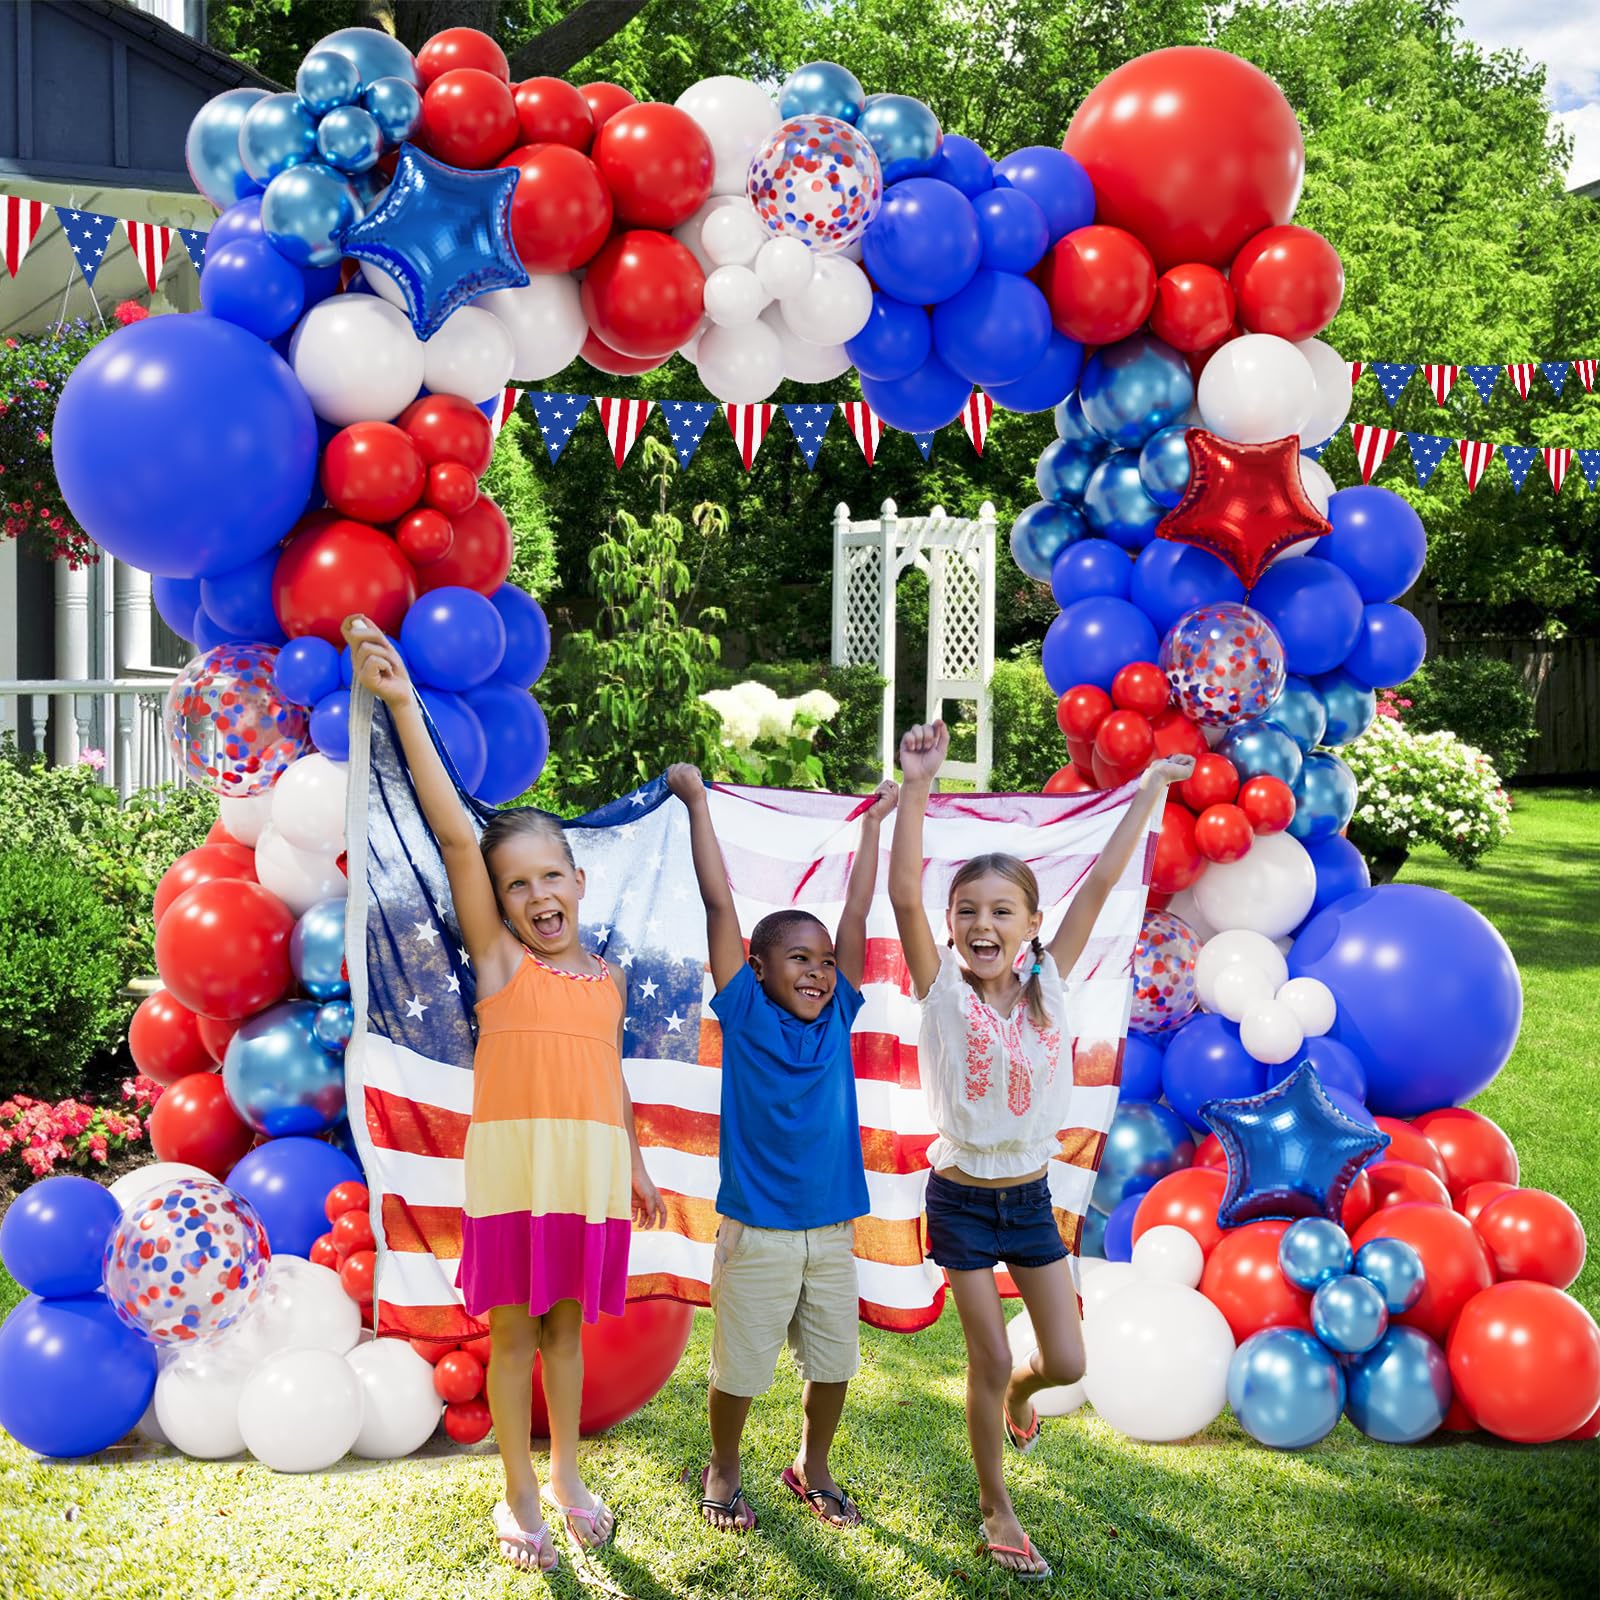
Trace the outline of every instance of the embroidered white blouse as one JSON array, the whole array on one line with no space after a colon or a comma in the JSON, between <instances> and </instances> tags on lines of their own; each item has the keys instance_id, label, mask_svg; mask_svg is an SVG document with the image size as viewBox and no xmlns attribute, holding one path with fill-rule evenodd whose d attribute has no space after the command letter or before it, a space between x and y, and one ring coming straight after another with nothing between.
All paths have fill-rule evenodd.
<instances>
[{"instance_id":1,"label":"embroidered white blouse","mask_svg":"<svg viewBox=\"0 0 1600 1600\"><path fill-rule=\"evenodd\" d=\"M1009 1017L1003 1017L967 983L954 950L939 948L940 972L921 1003L918 1061L920 1077L938 1135L927 1150L932 1170L957 1167L971 1177L987 1179L1021 1178L1040 1169L1056 1153L1072 1085L1070 1052L1064 1057L1065 992L1060 975L1049 951L1042 956L1040 981L1051 1024L1042 1030L1031 1020L1026 1003L1020 996Z\"/></svg>"}]
</instances>

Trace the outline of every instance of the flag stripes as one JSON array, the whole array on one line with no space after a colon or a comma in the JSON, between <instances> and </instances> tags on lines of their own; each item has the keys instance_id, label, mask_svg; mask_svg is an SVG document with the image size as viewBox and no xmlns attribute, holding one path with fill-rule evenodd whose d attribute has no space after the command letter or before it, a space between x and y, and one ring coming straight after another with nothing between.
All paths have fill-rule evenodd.
<instances>
[{"instance_id":1,"label":"flag stripes","mask_svg":"<svg viewBox=\"0 0 1600 1600\"><path fill-rule=\"evenodd\" d=\"M868 466L874 465L877 448L881 440L883 424L867 402L844 402L841 407L851 432L862 452Z\"/></svg>"},{"instance_id":2,"label":"flag stripes","mask_svg":"<svg viewBox=\"0 0 1600 1600\"><path fill-rule=\"evenodd\" d=\"M15 278L42 222L46 208L45 202L9 195L0 196L0 241L3 245L5 263L10 277Z\"/></svg>"},{"instance_id":3,"label":"flag stripes","mask_svg":"<svg viewBox=\"0 0 1600 1600\"><path fill-rule=\"evenodd\" d=\"M993 400L980 390L975 390L969 398L963 410L961 419L964 430L978 455L982 456L993 414Z\"/></svg>"},{"instance_id":4,"label":"flag stripes","mask_svg":"<svg viewBox=\"0 0 1600 1600\"><path fill-rule=\"evenodd\" d=\"M160 225L130 220L124 221L124 227L149 289L153 294L171 246L174 230Z\"/></svg>"},{"instance_id":5,"label":"flag stripes","mask_svg":"<svg viewBox=\"0 0 1600 1600\"><path fill-rule=\"evenodd\" d=\"M652 401L603 397L596 399L596 404L617 469L622 467L643 428L653 406Z\"/></svg>"},{"instance_id":6,"label":"flag stripes","mask_svg":"<svg viewBox=\"0 0 1600 1600\"><path fill-rule=\"evenodd\" d=\"M775 408L772 404L728 404L723 408L745 470L749 471L771 424Z\"/></svg>"},{"instance_id":7,"label":"flag stripes","mask_svg":"<svg viewBox=\"0 0 1600 1600\"><path fill-rule=\"evenodd\" d=\"M1387 459L1400 435L1397 430L1353 423L1350 429L1363 483L1369 483L1376 468Z\"/></svg>"}]
</instances>

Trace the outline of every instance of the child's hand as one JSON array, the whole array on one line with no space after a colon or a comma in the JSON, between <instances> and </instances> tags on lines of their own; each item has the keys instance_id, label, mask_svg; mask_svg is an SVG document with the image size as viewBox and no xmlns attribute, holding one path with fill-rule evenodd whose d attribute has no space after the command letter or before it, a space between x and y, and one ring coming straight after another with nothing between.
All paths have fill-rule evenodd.
<instances>
[{"instance_id":1,"label":"child's hand","mask_svg":"<svg viewBox=\"0 0 1600 1600\"><path fill-rule=\"evenodd\" d=\"M1194 774L1197 758L1188 754L1175 754L1160 759L1147 768L1143 776L1144 782L1150 785L1170 786L1184 781Z\"/></svg>"},{"instance_id":2,"label":"child's hand","mask_svg":"<svg viewBox=\"0 0 1600 1600\"><path fill-rule=\"evenodd\" d=\"M642 1166L636 1162L632 1174L632 1211L634 1226L645 1231L666 1225L667 1219L666 1207L658 1190Z\"/></svg>"},{"instance_id":3,"label":"child's hand","mask_svg":"<svg viewBox=\"0 0 1600 1600\"><path fill-rule=\"evenodd\" d=\"M705 793L703 777L699 769L692 764L677 763L668 767L665 777L669 790L687 804Z\"/></svg>"},{"instance_id":4,"label":"child's hand","mask_svg":"<svg viewBox=\"0 0 1600 1600\"><path fill-rule=\"evenodd\" d=\"M899 785L893 779L884 779L876 789L874 803L863 815L863 819L880 823L893 812L897 804L899 792Z\"/></svg>"},{"instance_id":5,"label":"child's hand","mask_svg":"<svg viewBox=\"0 0 1600 1600\"><path fill-rule=\"evenodd\" d=\"M352 677L386 704L396 707L410 700L413 690L404 665L393 645L369 618L357 614L346 618L341 631L352 649Z\"/></svg>"},{"instance_id":6,"label":"child's hand","mask_svg":"<svg viewBox=\"0 0 1600 1600\"><path fill-rule=\"evenodd\" d=\"M931 781L937 774L948 750L949 742L949 731L944 721L940 720L930 725L918 725L908 730L902 737L899 753L901 768L905 781Z\"/></svg>"}]
</instances>

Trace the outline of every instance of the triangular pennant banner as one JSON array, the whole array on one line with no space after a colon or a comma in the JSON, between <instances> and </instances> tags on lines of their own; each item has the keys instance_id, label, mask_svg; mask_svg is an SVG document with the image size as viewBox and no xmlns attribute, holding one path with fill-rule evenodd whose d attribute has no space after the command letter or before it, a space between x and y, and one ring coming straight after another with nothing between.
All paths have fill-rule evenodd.
<instances>
[{"instance_id":1,"label":"triangular pennant banner","mask_svg":"<svg viewBox=\"0 0 1600 1600\"><path fill-rule=\"evenodd\" d=\"M545 392L532 392L530 397L552 465L558 461L590 402L589 395Z\"/></svg>"},{"instance_id":2,"label":"triangular pennant banner","mask_svg":"<svg viewBox=\"0 0 1600 1600\"><path fill-rule=\"evenodd\" d=\"M643 429L653 405L651 401L603 397L595 400L617 468L621 468Z\"/></svg>"},{"instance_id":3,"label":"triangular pennant banner","mask_svg":"<svg viewBox=\"0 0 1600 1600\"><path fill-rule=\"evenodd\" d=\"M1597 367L1600 363L1594 360L1578 359L1571 363L1574 371L1580 379L1586 392L1592 392Z\"/></svg>"},{"instance_id":4,"label":"triangular pennant banner","mask_svg":"<svg viewBox=\"0 0 1600 1600\"><path fill-rule=\"evenodd\" d=\"M991 398L981 391L973 391L962 412L962 425L977 454L982 456L993 413L993 403Z\"/></svg>"},{"instance_id":5,"label":"triangular pennant banner","mask_svg":"<svg viewBox=\"0 0 1600 1600\"><path fill-rule=\"evenodd\" d=\"M1460 370L1472 383L1484 404L1489 402L1502 369L1496 365L1479 365L1464 365Z\"/></svg>"},{"instance_id":6,"label":"triangular pennant banner","mask_svg":"<svg viewBox=\"0 0 1600 1600\"><path fill-rule=\"evenodd\" d=\"M92 286L116 227L117 219L112 216L57 207L57 215L84 278Z\"/></svg>"},{"instance_id":7,"label":"triangular pennant banner","mask_svg":"<svg viewBox=\"0 0 1600 1600\"><path fill-rule=\"evenodd\" d=\"M918 432L911 435L921 454L922 458L925 462L929 460L931 449L935 436L935 432Z\"/></svg>"},{"instance_id":8,"label":"triangular pennant banner","mask_svg":"<svg viewBox=\"0 0 1600 1600\"><path fill-rule=\"evenodd\" d=\"M1365 363L1357 361L1346 363L1352 389L1355 387L1366 367Z\"/></svg>"},{"instance_id":9,"label":"triangular pennant banner","mask_svg":"<svg viewBox=\"0 0 1600 1600\"><path fill-rule=\"evenodd\" d=\"M123 223L136 258L142 270L149 289L153 295L170 248L174 229L162 226L128 219Z\"/></svg>"},{"instance_id":10,"label":"triangular pennant banner","mask_svg":"<svg viewBox=\"0 0 1600 1600\"><path fill-rule=\"evenodd\" d=\"M1302 446L1301 453L1320 463L1322 457L1331 442L1331 438L1313 446Z\"/></svg>"},{"instance_id":11,"label":"triangular pennant banner","mask_svg":"<svg viewBox=\"0 0 1600 1600\"><path fill-rule=\"evenodd\" d=\"M659 410L666 423L673 448L681 469L687 469L698 449L709 421L717 408L713 402L667 400L660 402Z\"/></svg>"},{"instance_id":12,"label":"triangular pennant banner","mask_svg":"<svg viewBox=\"0 0 1600 1600\"><path fill-rule=\"evenodd\" d=\"M1474 492L1484 472L1496 453L1496 444L1461 439L1456 442L1469 492Z\"/></svg>"},{"instance_id":13,"label":"triangular pennant banner","mask_svg":"<svg viewBox=\"0 0 1600 1600\"><path fill-rule=\"evenodd\" d=\"M1418 487L1425 488L1446 452L1454 441L1447 437L1408 432L1407 437Z\"/></svg>"},{"instance_id":14,"label":"triangular pennant banner","mask_svg":"<svg viewBox=\"0 0 1600 1600\"><path fill-rule=\"evenodd\" d=\"M1456 365L1425 364L1423 368L1425 380L1438 405L1443 407L1459 374L1459 369Z\"/></svg>"},{"instance_id":15,"label":"triangular pennant banner","mask_svg":"<svg viewBox=\"0 0 1600 1600\"><path fill-rule=\"evenodd\" d=\"M1519 397L1523 400L1527 400L1536 367L1535 363L1507 363L1505 370Z\"/></svg>"},{"instance_id":16,"label":"triangular pennant banner","mask_svg":"<svg viewBox=\"0 0 1600 1600\"><path fill-rule=\"evenodd\" d=\"M42 222L46 207L44 202L11 195L0 196L0 241L9 275L14 278Z\"/></svg>"},{"instance_id":17,"label":"triangular pennant banner","mask_svg":"<svg viewBox=\"0 0 1600 1600\"><path fill-rule=\"evenodd\" d=\"M1545 447L1541 452L1554 495L1559 496L1561 489L1571 465L1573 450L1563 447Z\"/></svg>"},{"instance_id":18,"label":"triangular pennant banner","mask_svg":"<svg viewBox=\"0 0 1600 1600\"><path fill-rule=\"evenodd\" d=\"M512 414L524 391L518 387L508 385L504 390L491 421L492 433L497 436Z\"/></svg>"},{"instance_id":19,"label":"triangular pennant banner","mask_svg":"<svg viewBox=\"0 0 1600 1600\"><path fill-rule=\"evenodd\" d=\"M811 403L807 404L784 404L782 410L809 471L813 472L835 408L832 403Z\"/></svg>"},{"instance_id":20,"label":"triangular pennant banner","mask_svg":"<svg viewBox=\"0 0 1600 1600\"><path fill-rule=\"evenodd\" d=\"M1591 490L1600 487L1600 449L1577 449L1575 455L1586 483Z\"/></svg>"},{"instance_id":21,"label":"triangular pennant banner","mask_svg":"<svg viewBox=\"0 0 1600 1600\"><path fill-rule=\"evenodd\" d=\"M725 407L725 413L745 470L749 471L771 424L775 407L767 403L738 405L729 403Z\"/></svg>"},{"instance_id":22,"label":"triangular pennant banner","mask_svg":"<svg viewBox=\"0 0 1600 1600\"><path fill-rule=\"evenodd\" d=\"M1381 465L1392 451L1401 433L1395 430L1359 424L1351 424L1351 433L1363 483L1369 483L1377 467Z\"/></svg>"},{"instance_id":23,"label":"triangular pennant banner","mask_svg":"<svg viewBox=\"0 0 1600 1600\"><path fill-rule=\"evenodd\" d=\"M874 463L876 450L881 438L883 424L867 402L846 402L841 405L848 424L870 468Z\"/></svg>"},{"instance_id":24,"label":"triangular pennant banner","mask_svg":"<svg viewBox=\"0 0 1600 1600\"><path fill-rule=\"evenodd\" d=\"M207 241L207 234L202 231L181 228L177 230L192 263L197 273L203 271L204 267Z\"/></svg>"},{"instance_id":25,"label":"triangular pennant banner","mask_svg":"<svg viewBox=\"0 0 1600 1600\"><path fill-rule=\"evenodd\" d=\"M1561 396L1569 370L1569 364L1565 362L1543 362L1538 365L1540 371L1548 382L1558 398Z\"/></svg>"},{"instance_id":26,"label":"triangular pennant banner","mask_svg":"<svg viewBox=\"0 0 1600 1600\"><path fill-rule=\"evenodd\" d=\"M1500 447L1500 453L1506 465L1516 491L1520 493L1530 469L1538 454L1538 447L1506 444Z\"/></svg>"},{"instance_id":27,"label":"triangular pennant banner","mask_svg":"<svg viewBox=\"0 0 1600 1600\"><path fill-rule=\"evenodd\" d=\"M1417 368L1416 364L1386 363L1373 362L1370 367L1377 379L1386 402L1392 409Z\"/></svg>"}]
</instances>

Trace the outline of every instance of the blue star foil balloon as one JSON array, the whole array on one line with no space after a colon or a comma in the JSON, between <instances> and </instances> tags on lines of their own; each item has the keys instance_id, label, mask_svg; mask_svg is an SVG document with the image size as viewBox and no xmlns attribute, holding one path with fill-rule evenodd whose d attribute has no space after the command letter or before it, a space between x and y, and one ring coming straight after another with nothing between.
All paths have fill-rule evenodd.
<instances>
[{"instance_id":1,"label":"blue star foil balloon","mask_svg":"<svg viewBox=\"0 0 1600 1600\"><path fill-rule=\"evenodd\" d=\"M343 234L343 253L374 265L397 281L406 299L408 314L419 339L429 339L454 311L487 291L528 285L529 278L511 243L510 208L519 173L515 168L468 171L447 166L405 144L388 191L374 209Z\"/></svg>"},{"instance_id":2,"label":"blue star foil balloon","mask_svg":"<svg viewBox=\"0 0 1600 1600\"><path fill-rule=\"evenodd\" d=\"M1389 1144L1389 1136L1359 1123L1339 1109L1325 1092L1309 1062L1303 1062L1291 1076L1259 1095L1209 1101L1200 1108L1202 1119L1218 1137L1227 1159L1227 1185L1218 1213L1218 1225L1228 1229L1260 1220L1321 1216L1337 1222L1349 1187L1363 1166Z\"/></svg>"}]
</instances>

